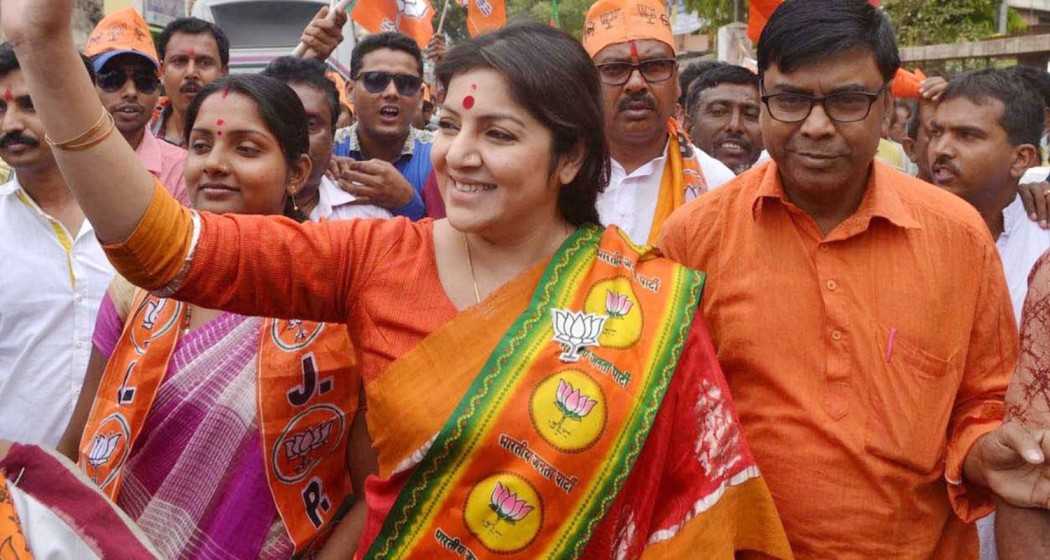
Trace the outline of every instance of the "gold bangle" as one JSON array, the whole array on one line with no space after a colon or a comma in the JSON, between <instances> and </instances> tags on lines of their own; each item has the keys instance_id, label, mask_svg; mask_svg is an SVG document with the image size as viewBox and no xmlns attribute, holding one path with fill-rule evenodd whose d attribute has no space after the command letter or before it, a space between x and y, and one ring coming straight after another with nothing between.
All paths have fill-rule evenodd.
<instances>
[{"instance_id":1,"label":"gold bangle","mask_svg":"<svg viewBox=\"0 0 1050 560\"><path fill-rule=\"evenodd\" d=\"M86 131L75 138L71 140L63 142L55 142L45 134L45 140L52 148L60 150L73 152L86 150L97 145L109 137L115 128L115 120L108 111L104 110L98 122Z\"/></svg>"}]
</instances>

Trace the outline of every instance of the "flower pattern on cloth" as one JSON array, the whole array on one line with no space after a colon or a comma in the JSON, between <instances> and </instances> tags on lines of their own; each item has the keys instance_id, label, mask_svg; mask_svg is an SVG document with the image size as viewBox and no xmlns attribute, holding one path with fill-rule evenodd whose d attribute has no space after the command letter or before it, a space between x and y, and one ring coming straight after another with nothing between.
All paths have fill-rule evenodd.
<instances>
[{"instance_id":1,"label":"flower pattern on cloth","mask_svg":"<svg viewBox=\"0 0 1050 560\"><path fill-rule=\"evenodd\" d=\"M720 388L707 380L702 378L700 395L696 405L699 422L699 435L694 448L696 457L707 476L713 479L724 478L742 459L740 446L741 430L727 406Z\"/></svg>"}]
</instances>

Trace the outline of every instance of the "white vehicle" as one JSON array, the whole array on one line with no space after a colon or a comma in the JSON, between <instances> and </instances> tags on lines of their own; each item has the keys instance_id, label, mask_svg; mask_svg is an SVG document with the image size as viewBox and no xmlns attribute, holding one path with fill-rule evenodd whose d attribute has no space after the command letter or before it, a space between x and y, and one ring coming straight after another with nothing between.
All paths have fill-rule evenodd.
<instances>
[{"instance_id":1,"label":"white vehicle","mask_svg":"<svg viewBox=\"0 0 1050 560\"><path fill-rule=\"evenodd\" d=\"M197 0L190 15L219 25L231 42L230 70L235 73L260 72L273 58L291 54L297 44L304 29L321 7L329 5L329 0ZM349 20L343 30L344 40L328 60L329 65L345 76L349 76L351 54L354 44L352 29L353 22Z\"/></svg>"}]
</instances>

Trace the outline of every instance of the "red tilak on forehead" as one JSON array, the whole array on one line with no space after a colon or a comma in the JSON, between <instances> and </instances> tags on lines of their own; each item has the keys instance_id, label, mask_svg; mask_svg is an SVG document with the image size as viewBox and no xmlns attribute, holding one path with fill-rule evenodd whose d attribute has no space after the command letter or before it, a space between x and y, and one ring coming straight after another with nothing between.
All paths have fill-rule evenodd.
<instances>
[{"instance_id":1,"label":"red tilak on forehead","mask_svg":"<svg viewBox=\"0 0 1050 560\"><path fill-rule=\"evenodd\" d=\"M224 120L220 118L216 121L215 125L221 129L217 131L217 136L222 136L223 132L221 128L224 124Z\"/></svg>"},{"instance_id":2,"label":"red tilak on forehead","mask_svg":"<svg viewBox=\"0 0 1050 560\"><path fill-rule=\"evenodd\" d=\"M464 109L469 110L474 106L475 100L473 96L469 95L463 99L462 104Z\"/></svg>"},{"instance_id":3,"label":"red tilak on forehead","mask_svg":"<svg viewBox=\"0 0 1050 560\"><path fill-rule=\"evenodd\" d=\"M12 101L13 99L13 94L10 88L7 88L4 93L4 100L8 102Z\"/></svg>"},{"instance_id":4,"label":"red tilak on forehead","mask_svg":"<svg viewBox=\"0 0 1050 560\"><path fill-rule=\"evenodd\" d=\"M230 87L227 85L224 89L222 96L223 100L224 99L229 95L230 91Z\"/></svg>"},{"instance_id":5,"label":"red tilak on forehead","mask_svg":"<svg viewBox=\"0 0 1050 560\"><path fill-rule=\"evenodd\" d=\"M629 43L631 57L634 64L637 64L639 60L639 54L636 45L635 41L631 40Z\"/></svg>"}]
</instances>

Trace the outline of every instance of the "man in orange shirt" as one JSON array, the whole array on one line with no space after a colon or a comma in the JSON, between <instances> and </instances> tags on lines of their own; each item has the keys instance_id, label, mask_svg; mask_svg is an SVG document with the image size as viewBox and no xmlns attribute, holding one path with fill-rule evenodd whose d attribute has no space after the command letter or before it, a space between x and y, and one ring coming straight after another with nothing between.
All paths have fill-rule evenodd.
<instances>
[{"instance_id":1,"label":"man in orange shirt","mask_svg":"<svg viewBox=\"0 0 1050 560\"><path fill-rule=\"evenodd\" d=\"M787 0L772 17L761 37L758 52L763 104L762 131L773 160L677 211L665 225L662 247L669 256L711 274L703 306L750 443L773 494L797 559L973 559L979 547L973 521L992 510L992 490L1018 506L1046 505L1047 492L1036 485L1046 468L1029 468L1016 450L1036 455L1028 460L1041 464L1044 455L1020 427L997 430L1003 416L1003 395L1018 352L1012 311L995 245L979 215L961 200L874 161L884 115L894 107L888 89L900 62L892 28L883 14L862 0Z\"/></svg>"}]
</instances>

